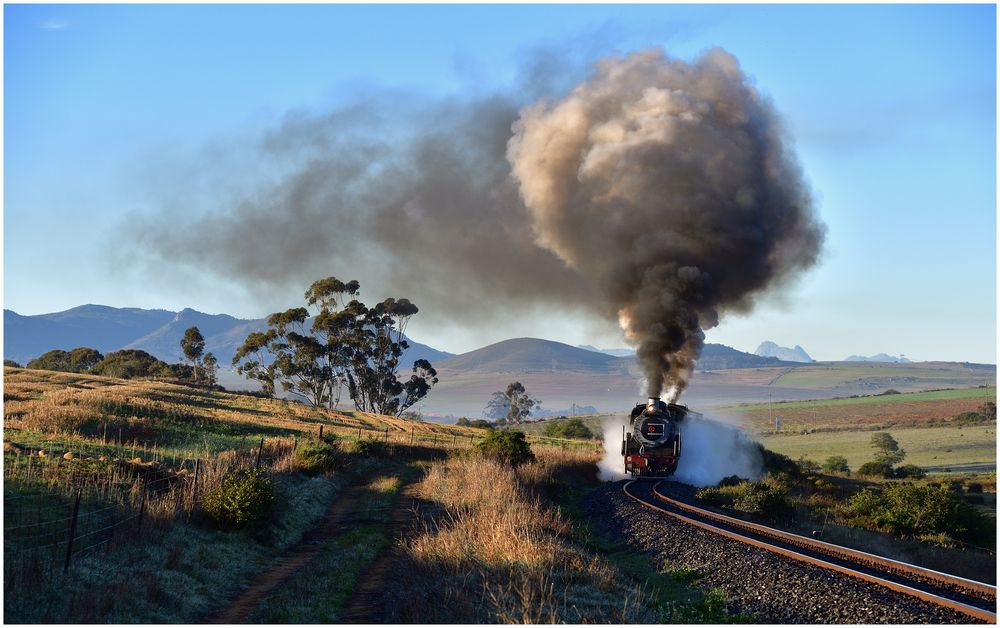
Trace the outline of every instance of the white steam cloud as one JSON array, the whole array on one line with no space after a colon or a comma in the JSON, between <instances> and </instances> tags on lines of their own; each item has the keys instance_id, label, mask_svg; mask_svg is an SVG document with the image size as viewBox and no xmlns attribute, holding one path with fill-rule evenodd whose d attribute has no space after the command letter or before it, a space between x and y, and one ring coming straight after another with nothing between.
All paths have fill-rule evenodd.
<instances>
[{"instance_id":1,"label":"white steam cloud","mask_svg":"<svg viewBox=\"0 0 1000 628\"><path fill-rule=\"evenodd\" d=\"M733 475L752 480L758 479L763 473L763 463L759 451L747 434L735 426L710 419L687 418L680 423L682 442L682 454L673 479L699 487L716 485L722 479ZM614 481L626 478L621 452L622 432L623 424L628 431L628 423L626 418L612 419L603 422L604 447L605 453L598 465L600 479L604 481Z\"/></svg>"}]
</instances>

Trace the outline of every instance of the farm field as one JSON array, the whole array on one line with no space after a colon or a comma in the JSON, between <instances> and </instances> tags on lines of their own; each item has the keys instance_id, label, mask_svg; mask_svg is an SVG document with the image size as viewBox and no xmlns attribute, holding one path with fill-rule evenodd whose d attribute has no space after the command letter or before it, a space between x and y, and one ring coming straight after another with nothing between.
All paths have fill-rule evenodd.
<instances>
[{"instance_id":1,"label":"farm field","mask_svg":"<svg viewBox=\"0 0 1000 628\"><path fill-rule=\"evenodd\" d=\"M958 427L896 428L888 430L907 454L903 464L913 464L932 471L975 472L995 471L997 434L995 424ZM817 432L806 434L765 434L757 437L767 448L795 459L802 457L821 463L829 456L838 455L845 456L852 471L873 459L875 451L870 443L872 431L841 431L837 432Z\"/></svg>"},{"instance_id":2,"label":"farm field","mask_svg":"<svg viewBox=\"0 0 1000 628\"><path fill-rule=\"evenodd\" d=\"M950 419L958 414L975 411L987 401L996 402L996 387L941 390L924 392L801 401L783 401L720 407L713 411L712 415L728 419L756 432L773 431L773 417L781 418L781 431L796 432L807 430L887 427L899 424L910 425Z\"/></svg>"}]
</instances>

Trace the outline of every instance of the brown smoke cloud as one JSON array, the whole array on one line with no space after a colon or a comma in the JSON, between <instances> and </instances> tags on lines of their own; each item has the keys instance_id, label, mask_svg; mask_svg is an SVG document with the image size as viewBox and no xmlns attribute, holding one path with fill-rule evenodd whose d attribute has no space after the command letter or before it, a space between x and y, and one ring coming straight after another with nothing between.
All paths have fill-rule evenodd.
<instances>
[{"instance_id":1,"label":"brown smoke cloud","mask_svg":"<svg viewBox=\"0 0 1000 628\"><path fill-rule=\"evenodd\" d=\"M658 397L666 385L670 399L682 392L702 347L705 330L717 325L721 312L748 309L754 296L816 262L824 232L813 213L811 199L772 106L751 85L734 56L715 48L689 65L652 50L600 62L587 80L558 101L536 103L523 109L507 151L514 175L532 217L536 241L601 288L604 299L635 345L647 378L650 396Z\"/></svg>"},{"instance_id":2,"label":"brown smoke cloud","mask_svg":"<svg viewBox=\"0 0 1000 628\"><path fill-rule=\"evenodd\" d=\"M267 293L331 275L359 279L366 290L414 300L426 320L470 326L502 319L529 308L590 315L623 322L627 338L636 345L654 397L665 384L679 394L703 343L703 330L715 326L721 313L748 309L754 297L814 263L824 234L814 215L808 193L772 107L754 90L731 55L715 49L689 65L653 50L600 61L585 81L553 98L537 98L542 81L511 93L427 104L395 95L372 95L325 115L295 113L256 143L258 170L272 175L211 199L212 206L192 216L166 211L129 224L127 238L153 263L187 264Z\"/></svg>"}]
</instances>

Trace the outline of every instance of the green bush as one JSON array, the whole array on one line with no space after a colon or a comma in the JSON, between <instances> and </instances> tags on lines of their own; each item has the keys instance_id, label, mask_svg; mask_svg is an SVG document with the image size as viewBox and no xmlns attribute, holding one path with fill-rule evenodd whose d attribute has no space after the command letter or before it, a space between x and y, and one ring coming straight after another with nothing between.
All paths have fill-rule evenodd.
<instances>
[{"instance_id":1,"label":"green bush","mask_svg":"<svg viewBox=\"0 0 1000 628\"><path fill-rule=\"evenodd\" d=\"M793 512L793 508L787 497L787 490L777 481L770 479L753 482L743 481L735 485L731 484L723 486L705 488L698 491L695 496L705 503L717 506L731 508L738 511L767 516L772 519L779 519L789 517Z\"/></svg>"},{"instance_id":2,"label":"green bush","mask_svg":"<svg viewBox=\"0 0 1000 628\"><path fill-rule=\"evenodd\" d=\"M294 453L293 464L296 469L310 475L317 475L334 469L337 464L337 449L326 442L309 441L299 445Z\"/></svg>"},{"instance_id":3,"label":"green bush","mask_svg":"<svg viewBox=\"0 0 1000 628\"><path fill-rule=\"evenodd\" d=\"M754 442L761 456L764 469L769 473L782 472L794 477L798 477L802 475L802 471L794 461L786 455L777 453L765 448L760 442Z\"/></svg>"},{"instance_id":4,"label":"green bush","mask_svg":"<svg viewBox=\"0 0 1000 628\"><path fill-rule=\"evenodd\" d=\"M272 481L258 470L254 469L249 471L230 473L223 478L220 486L204 495L202 505L205 512L223 528L236 528L263 521L269 517L273 509L275 499Z\"/></svg>"},{"instance_id":5,"label":"green bush","mask_svg":"<svg viewBox=\"0 0 1000 628\"><path fill-rule=\"evenodd\" d=\"M543 430L543 435L548 437L589 439L594 437L592 430L586 425L582 419L575 417L570 419L546 421Z\"/></svg>"},{"instance_id":6,"label":"green bush","mask_svg":"<svg viewBox=\"0 0 1000 628\"><path fill-rule=\"evenodd\" d=\"M534 461L535 457L531 450L523 432L508 430L495 430L488 433L483 440L476 444L476 449L484 456L515 467L525 463Z\"/></svg>"},{"instance_id":7,"label":"green bush","mask_svg":"<svg viewBox=\"0 0 1000 628\"><path fill-rule=\"evenodd\" d=\"M885 462L865 462L857 471L858 475L869 477L876 477L889 478L893 477L893 470L891 465Z\"/></svg>"},{"instance_id":8,"label":"green bush","mask_svg":"<svg viewBox=\"0 0 1000 628\"><path fill-rule=\"evenodd\" d=\"M824 463L822 469L824 472L831 473L849 473L850 471L846 457L842 456L830 456Z\"/></svg>"},{"instance_id":9,"label":"green bush","mask_svg":"<svg viewBox=\"0 0 1000 628\"><path fill-rule=\"evenodd\" d=\"M909 483L888 484L880 490L866 489L852 496L841 512L842 519L849 525L905 536L944 535L977 544L995 543L995 525L971 506L959 499L946 488L914 485Z\"/></svg>"},{"instance_id":10,"label":"green bush","mask_svg":"<svg viewBox=\"0 0 1000 628\"><path fill-rule=\"evenodd\" d=\"M731 486L735 486L748 481L747 479L738 477L737 475L732 475L724 478L718 483L719 487Z\"/></svg>"},{"instance_id":11,"label":"green bush","mask_svg":"<svg viewBox=\"0 0 1000 628\"><path fill-rule=\"evenodd\" d=\"M361 438L361 439L347 443L347 452L351 454L366 457L378 456L384 454L384 443L378 439L370 438Z\"/></svg>"},{"instance_id":12,"label":"green bush","mask_svg":"<svg viewBox=\"0 0 1000 628\"><path fill-rule=\"evenodd\" d=\"M898 478L905 478L920 479L926 477L926 472L917 465L909 464L907 465L903 465L895 469L894 476Z\"/></svg>"}]
</instances>

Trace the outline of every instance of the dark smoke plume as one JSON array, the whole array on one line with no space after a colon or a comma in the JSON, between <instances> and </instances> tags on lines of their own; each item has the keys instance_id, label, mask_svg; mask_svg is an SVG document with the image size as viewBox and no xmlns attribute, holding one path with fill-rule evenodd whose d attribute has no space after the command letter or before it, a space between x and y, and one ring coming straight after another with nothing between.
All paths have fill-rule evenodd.
<instances>
[{"instance_id":1,"label":"dark smoke plume","mask_svg":"<svg viewBox=\"0 0 1000 628\"><path fill-rule=\"evenodd\" d=\"M749 83L734 57L716 48L691 64L669 59L655 49L599 63L592 76L559 101L533 104L522 111L507 151L520 192L531 213L537 241L601 287L611 309L617 314L629 340L636 344L653 398L667 386L669 398L675 399L683 389L704 342L704 330L717 325L720 311L748 309L754 295L815 262L824 233L813 214L811 200L791 151L785 147L777 114Z\"/></svg>"},{"instance_id":2,"label":"dark smoke plume","mask_svg":"<svg viewBox=\"0 0 1000 628\"><path fill-rule=\"evenodd\" d=\"M561 97L529 104L507 94L427 105L409 103L398 95L374 97L325 115L294 114L259 143L259 160L277 174L230 199L216 198L221 207L188 221L173 213L133 224L131 234L146 255L199 267L266 293L333 274L359 279L365 288L415 300L428 319L466 324L501 319L527 307L598 315L620 323L637 350L654 397L667 385L678 395L702 346L704 334L725 310L747 310L754 296L814 263L822 238L809 196L772 108L752 87L731 55L716 49L689 65L652 50L599 62L589 78Z\"/></svg>"}]
</instances>

